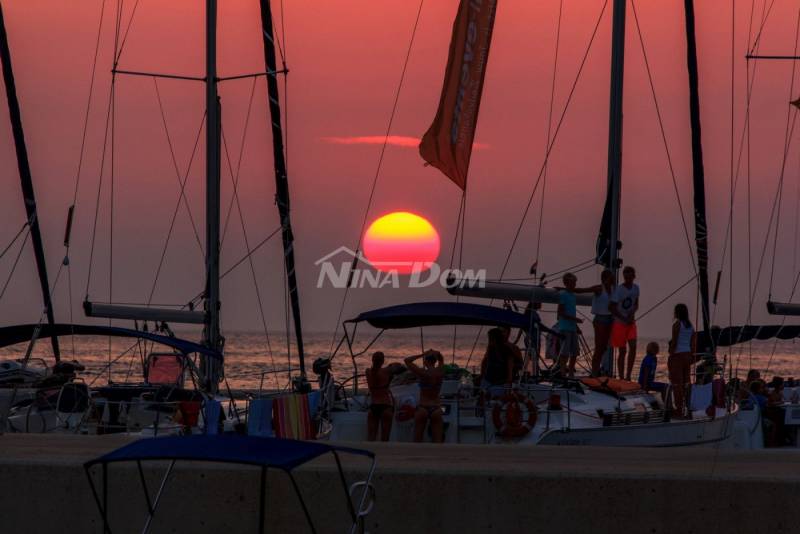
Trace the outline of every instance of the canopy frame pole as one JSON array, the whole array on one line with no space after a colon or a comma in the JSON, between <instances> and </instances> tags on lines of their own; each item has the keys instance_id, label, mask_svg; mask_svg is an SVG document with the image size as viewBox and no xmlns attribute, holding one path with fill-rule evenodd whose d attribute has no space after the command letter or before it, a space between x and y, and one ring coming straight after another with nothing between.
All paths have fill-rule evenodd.
<instances>
[{"instance_id":1,"label":"canopy frame pole","mask_svg":"<svg viewBox=\"0 0 800 534\"><path fill-rule=\"evenodd\" d=\"M368 514L371 509L371 505L366 511L364 508L369 491L372 486L371 482L373 477L376 466L376 461L375 457L372 457L369 471L366 479L364 482L364 492L361 497L357 513L357 520L351 528L351 534L354 532L357 527L361 527L361 532L364 533L363 522L363 518Z\"/></svg>"},{"instance_id":2,"label":"canopy frame pole","mask_svg":"<svg viewBox=\"0 0 800 534\"><path fill-rule=\"evenodd\" d=\"M109 507L108 498L108 464L103 464L102 469L103 491L103 513L104 525L106 529L110 532L111 531L108 516L108 505Z\"/></svg>"},{"instance_id":3,"label":"canopy frame pole","mask_svg":"<svg viewBox=\"0 0 800 534\"><path fill-rule=\"evenodd\" d=\"M141 460L137 460L137 467L139 475L145 498L148 510L148 513L152 516L154 512L152 504L146 482L141 462Z\"/></svg>"},{"instance_id":4,"label":"canopy frame pole","mask_svg":"<svg viewBox=\"0 0 800 534\"><path fill-rule=\"evenodd\" d=\"M304 514L311 530L312 534L316 534L317 530L314 526L310 513L303 498L299 487L291 471L286 471L292 483L294 489L299 501Z\"/></svg>"},{"instance_id":5,"label":"canopy frame pole","mask_svg":"<svg viewBox=\"0 0 800 534\"><path fill-rule=\"evenodd\" d=\"M157 509L161 497L165 488L170 475L177 460L172 460L169 465L164 476L163 477L158 491L153 501L152 510L149 514L147 520L141 534L147 534L150 530L151 524ZM104 464L104 466L108 464Z\"/></svg>"},{"instance_id":6,"label":"canopy frame pole","mask_svg":"<svg viewBox=\"0 0 800 534\"><path fill-rule=\"evenodd\" d=\"M348 489L346 480L340 459L338 454L336 450L332 450L332 453L335 459L338 470L339 477L342 484L343 489L347 502L349 512L355 525L358 521L358 520ZM366 487L364 491L367 491Z\"/></svg>"},{"instance_id":7,"label":"canopy frame pole","mask_svg":"<svg viewBox=\"0 0 800 534\"><path fill-rule=\"evenodd\" d=\"M111 532L108 523L107 517L106 510L103 504L100 499L98 492L90 471L90 467L86 467L84 468L92 493L93 497L103 520L104 533L110 534Z\"/></svg>"},{"instance_id":8,"label":"canopy frame pole","mask_svg":"<svg viewBox=\"0 0 800 534\"><path fill-rule=\"evenodd\" d=\"M260 476L259 506L259 526L258 530L259 534L264 534L265 530L266 508L266 498L267 484L268 466L262 466Z\"/></svg>"}]
</instances>

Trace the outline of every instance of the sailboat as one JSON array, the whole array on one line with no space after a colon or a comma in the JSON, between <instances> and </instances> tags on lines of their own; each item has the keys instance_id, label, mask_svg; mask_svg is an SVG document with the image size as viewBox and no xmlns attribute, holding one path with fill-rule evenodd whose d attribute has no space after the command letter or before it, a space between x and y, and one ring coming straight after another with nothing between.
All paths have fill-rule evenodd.
<instances>
[{"instance_id":1,"label":"sailboat","mask_svg":"<svg viewBox=\"0 0 800 534\"><path fill-rule=\"evenodd\" d=\"M417 303L366 311L346 323L343 345L351 349L351 357L356 361L352 349L356 326L366 322L379 332L366 346L370 348L385 330L440 325L476 325L520 330L527 357L538 371L530 380L519 380L499 399L487 401L474 387L473 378L462 370L446 374L440 393L446 442L460 443L631 446L730 446L750 449L761 445L756 412L740 413L735 402L726 396L721 379L697 389L689 420L672 418L667 396L644 390L638 383L606 378L556 379L539 370L541 334L547 330L534 308L542 303L559 303L558 291L543 286L455 278L448 282L451 295L521 303L526 310L522 313L489 305L458 302ZM482 83L474 81L472 58L479 57L487 61L496 1L462 2L456 22L440 108L432 130L445 123L445 135L426 146L427 133L420 148L423 157L464 190ZM621 266L620 218L622 177L622 119L626 0L614 0L612 20L611 89L608 153L608 178L607 195L597 244L596 261L616 274ZM699 99L693 1L687 0L685 10L692 136L697 274L705 332L709 332L708 246L705 213L705 190L699 112ZM354 440L366 439L365 407L369 405L368 395L356 388L347 399L330 394L331 439ZM396 414L408 414L419 400L417 384L391 386ZM393 423L391 440L411 441L413 421L407 418ZM712 355L719 340L703 333L700 337L702 351ZM471 93L464 97L462 72L473 74ZM462 100L478 99L466 120L460 106ZM487 27L472 25L486 15ZM514 432L507 432L513 412ZM456 83L456 90L447 96L451 83ZM578 300L578 305L589 305L588 299Z\"/></svg>"},{"instance_id":2,"label":"sailboat","mask_svg":"<svg viewBox=\"0 0 800 534\"><path fill-rule=\"evenodd\" d=\"M219 395L224 376L224 340L220 326L221 305L220 284L220 193L222 149L221 118L222 109L217 86L225 81L262 77L266 79L272 133L276 195L284 252L284 263L293 315L300 366L295 388L305 388L304 354L289 205L289 189L285 161L278 78L287 68L278 68L270 0L260 0L265 71L259 73L220 77L217 68L217 0L205 0L205 72L203 78L120 70L116 48L112 76L141 76L181 79L204 84L206 137L205 170L205 287L201 294L202 309L169 309L94 302L87 296L83 306L86 317L108 319L109 325L60 324L54 321L43 251L39 233L31 177L24 148L19 109L16 99L5 31L1 33L4 70L23 186L45 304L46 322L0 328L0 347L27 341L29 345L27 363L34 344L39 340L50 338L57 361L59 357L58 339L63 336L84 335L128 338L163 346L166 350L152 352L143 360L143 381L110 384L91 389L84 382L69 382L55 391L35 390L11 408L7 419L11 431L46 432L56 430L79 432L149 431L153 433L206 431L216 433L218 419L223 421L222 429L230 430L241 421L241 414L230 397ZM194 324L203 326L202 341L198 343L174 337L169 324ZM134 329L111 326L111 319L134 321ZM220 406L228 403L227 414ZM200 360L196 366L193 354ZM74 206L70 210L70 225Z\"/></svg>"}]
</instances>

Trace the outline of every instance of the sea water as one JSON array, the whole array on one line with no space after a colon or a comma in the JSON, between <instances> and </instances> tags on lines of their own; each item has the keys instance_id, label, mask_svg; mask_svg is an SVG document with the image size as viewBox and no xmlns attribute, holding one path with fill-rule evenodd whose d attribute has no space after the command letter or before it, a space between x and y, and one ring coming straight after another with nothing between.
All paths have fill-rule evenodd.
<instances>
[{"instance_id":1,"label":"sea water","mask_svg":"<svg viewBox=\"0 0 800 534\"><path fill-rule=\"evenodd\" d=\"M486 332L474 327L438 327L431 332L415 329L386 332L372 342L378 331L360 328L352 346L352 356L341 330L337 333L306 333L304 339L307 374L313 380L311 366L315 359L334 355L332 366L334 376L340 381L346 380L356 372L362 375L369 363L372 352L379 350L385 352L387 364L432 348L442 352L446 363L453 363L477 372L486 347ZM296 375L299 368L296 344L287 345L285 335L278 334L236 333L227 332L224 352L226 385L233 389L284 388L288 386L290 373ZM98 386L109 382L140 381L142 377L142 363L151 352L169 352L170 349L131 339L87 336L61 338L62 359L79 361L86 369L81 375L87 383ZM718 361L727 363L727 369L743 377L750 368L758 369L768 379L775 375L800 378L800 342L779 340L747 343L731 348L721 348L718 352ZM23 358L29 344L25 343L0 349L0 360ZM33 349L32 356L53 363L49 340L38 340ZM661 347L658 364L658 379L666 381L667 341L656 339ZM635 376L647 343L653 339L640 339ZM589 353L579 358L579 368L588 369ZM196 340L197 334L186 334L185 339ZM592 347L592 338L586 337L587 347Z\"/></svg>"}]
</instances>

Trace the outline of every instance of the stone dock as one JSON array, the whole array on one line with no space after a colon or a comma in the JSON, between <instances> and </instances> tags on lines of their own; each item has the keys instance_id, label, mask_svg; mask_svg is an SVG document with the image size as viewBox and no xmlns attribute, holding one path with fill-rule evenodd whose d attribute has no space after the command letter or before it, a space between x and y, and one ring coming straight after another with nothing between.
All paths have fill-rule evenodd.
<instances>
[{"instance_id":1,"label":"stone dock","mask_svg":"<svg viewBox=\"0 0 800 534\"><path fill-rule=\"evenodd\" d=\"M368 445L377 455L375 508L367 520L368 533L497 532L612 533L715 533L800 532L800 451L786 450L751 452L705 449L648 449L389 444ZM1 533L102 532L102 526L82 464L131 440L121 436L65 436L8 434L0 437L0 529ZM210 464L178 463L154 519L152 532L233 533L257 532L259 477L258 468ZM348 532L349 523L346 505L334 463L321 458L295 471L318 532ZM112 532L140 532L146 516L146 505L135 464L109 467L109 503ZM282 472L269 472L266 532L309 532L289 480ZM364 477L368 463L361 457L344 457L348 483ZM166 466L157 464L144 468L152 498Z\"/></svg>"}]
</instances>

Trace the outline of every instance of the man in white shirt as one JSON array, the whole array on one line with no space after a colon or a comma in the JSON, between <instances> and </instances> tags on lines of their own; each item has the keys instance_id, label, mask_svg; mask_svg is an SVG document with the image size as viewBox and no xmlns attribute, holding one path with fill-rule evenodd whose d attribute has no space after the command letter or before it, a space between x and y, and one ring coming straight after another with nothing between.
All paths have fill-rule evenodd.
<instances>
[{"instance_id":1,"label":"man in white shirt","mask_svg":"<svg viewBox=\"0 0 800 534\"><path fill-rule=\"evenodd\" d=\"M637 329L635 319L635 315L639 305L639 286L633 282L636 276L635 269L627 265L623 270L623 276L624 282L616 287L610 298L610 304L609 308L614 318L610 340L611 347L619 349L617 365L619 378L630 381L636 357L637 337Z\"/></svg>"}]
</instances>

